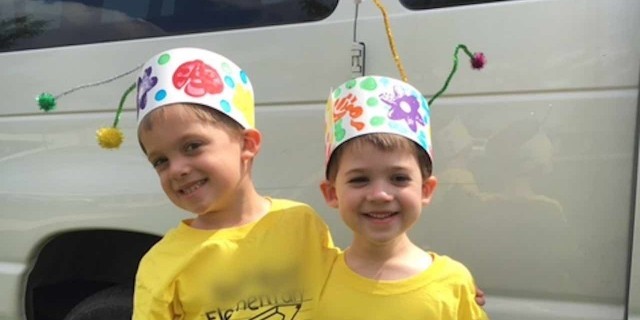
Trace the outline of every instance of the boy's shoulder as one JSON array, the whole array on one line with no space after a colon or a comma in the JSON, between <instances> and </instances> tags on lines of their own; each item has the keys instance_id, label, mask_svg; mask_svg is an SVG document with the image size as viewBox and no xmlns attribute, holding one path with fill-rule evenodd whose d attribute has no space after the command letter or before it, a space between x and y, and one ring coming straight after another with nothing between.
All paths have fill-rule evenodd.
<instances>
[{"instance_id":1,"label":"boy's shoulder","mask_svg":"<svg viewBox=\"0 0 640 320\"><path fill-rule=\"evenodd\" d=\"M275 198L268 198L271 202L271 207L270 212L285 211L294 210L298 210L302 212L308 212L315 213L315 211L312 207L305 203L289 199Z\"/></svg>"},{"instance_id":2,"label":"boy's shoulder","mask_svg":"<svg viewBox=\"0 0 640 320\"><path fill-rule=\"evenodd\" d=\"M271 202L271 208L269 211L269 215L282 215L287 216L293 218L301 218L314 219L322 220L322 219L316 210L309 205L308 204L288 199L272 198L268 198Z\"/></svg>"},{"instance_id":3,"label":"boy's shoulder","mask_svg":"<svg viewBox=\"0 0 640 320\"><path fill-rule=\"evenodd\" d=\"M140 261L138 269L138 277L147 276L147 278L151 278L159 276L167 271L175 269L182 261L182 257L187 256L190 252L184 248L191 248L198 240L194 237L196 234L190 235L187 228L185 228L186 222L182 221L177 227L170 230L155 244L150 248Z\"/></svg>"},{"instance_id":4,"label":"boy's shoulder","mask_svg":"<svg viewBox=\"0 0 640 320\"><path fill-rule=\"evenodd\" d=\"M459 281L473 281L472 275L469 269L462 263L448 256L444 255L440 255L434 252L429 251L429 254L431 254L433 258L433 262L430 268L432 272L439 274L439 278L446 278L451 280L455 279Z\"/></svg>"},{"instance_id":5,"label":"boy's shoulder","mask_svg":"<svg viewBox=\"0 0 640 320\"><path fill-rule=\"evenodd\" d=\"M209 239L216 230L200 230L189 227L187 221L181 221L178 226L170 230L146 253L141 262L141 266L149 263L154 264L159 260L175 260L168 258L183 256L190 252L184 248L196 248L202 243ZM260 224L275 226L272 224L293 226L303 224L311 224L323 230L326 226L323 220L312 207L304 203L288 199L270 198L271 204L271 208L268 215L261 219ZM241 229L242 227L230 229Z\"/></svg>"}]
</instances>

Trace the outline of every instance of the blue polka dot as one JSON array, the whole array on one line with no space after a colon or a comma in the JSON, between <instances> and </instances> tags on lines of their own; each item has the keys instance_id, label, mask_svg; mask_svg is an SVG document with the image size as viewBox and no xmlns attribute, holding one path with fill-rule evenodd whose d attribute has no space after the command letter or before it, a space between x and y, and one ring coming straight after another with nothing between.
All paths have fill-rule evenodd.
<instances>
[{"instance_id":1,"label":"blue polka dot","mask_svg":"<svg viewBox=\"0 0 640 320\"><path fill-rule=\"evenodd\" d=\"M160 89L162 90L157 91L155 95L155 99L156 101L160 101L166 98L167 94L165 90L164 89Z\"/></svg>"},{"instance_id":2,"label":"blue polka dot","mask_svg":"<svg viewBox=\"0 0 640 320\"><path fill-rule=\"evenodd\" d=\"M420 144L425 150L429 150L430 148L429 142L423 132L420 132L418 139L419 139Z\"/></svg>"},{"instance_id":3,"label":"blue polka dot","mask_svg":"<svg viewBox=\"0 0 640 320\"><path fill-rule=\"evenodd\" d=\"M231 88L232 90L235 86L235 84L232 78L228 76L225 76L224 80L227 86Z\"/></svg>"},{"instance_id":4,"label":"blue polka dot","mask_svg":"<svg viewBox=\"0 0 640 320\"><path fill-rule=\"evenodd\" d=\"M228 101L224 100L221 100L220 104L224 112L228 113L231 112L231 106Z\"/></svg>"},{"instance_id":5,"label":"blue polka dot","mask_svg":"<svg viewBox=\"0 0 640 320\"><path fill-rule=\"evenodd\" d=\"M385 87L389 85L390 81L389 78L383 77L379 79L381 80L380 81Z\"/></svg>"},{"instance_id":6,"label":"blue polka dot","mask_svg":"<svg viewBox=\"0 0 640 320\"><path fill-rule=\"evenodd\" d=\"M390 121L389 123L389 127L399 134L407 135L411 135L411 132L409 132L408 126L405 120L396 120L394 121Z\"/></svg>"},{"instance_id":7,"label":"blue polka dot","mask_svg":"<svg viewBox=\"0 0 640 320\"><path fill-rule=\"evenodd\" d=\"M247 84L249 80L247 75L244 71L240 71L240 77L243 83L246 84Z\"/></svg>"}]
</instances>

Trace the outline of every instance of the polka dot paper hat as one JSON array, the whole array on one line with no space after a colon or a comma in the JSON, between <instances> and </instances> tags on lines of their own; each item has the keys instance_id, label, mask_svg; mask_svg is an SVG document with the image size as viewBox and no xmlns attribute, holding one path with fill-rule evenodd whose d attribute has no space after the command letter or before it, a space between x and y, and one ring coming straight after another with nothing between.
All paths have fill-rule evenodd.
<instances>
[{"instance_id":1,"label":"polka dot paper hat","mask_svg":"<svg viewBox=\"0 0 640 320\"><path fill-rule=\"evenodd\" d=\"M44 91L36 97L39 108L48 113L56 108L58 99L81 90L106 84L118 79L139 71L139 75L121 96L112 126L99 128L96 132L97 144L106 149L117 149L123 143L124 135L118 126L124 107L125 102L132 92L136 91L136 103L138 124L153 110L173 103L194 103L215 109L225 114L245 128L255 127L254 116L254 97L252 85L245 72L230 60L216 53L198 48L176 48L159 53L144 64L110 78L91 83L81 84L56 95Z\"/></svg>"},{"instance_id":2,"label":"polka dot paper hat","mask_svg":"<svg viewBox=\"0 0 640 320\"><path fill-rule=\"evenodd\" d=\"M145 116L157 108L176 103L192 103L206 106L226 114L245 128L251 128L255 127L254 116L254 96L251 83L245 72L233 62L225 57L213 52L197 48L175 48L160 53L150 59L143 65L136 82L137 91L136 100L138 119L138 125Z\"/></svg>"},{"instance_id":3,"label":"polka dot paper hat","mask_svg":"<svg viewBox=\"0 0 640 320\"><path fill-rule=\"evenodd\" d=\"M334 150L348 140L371 133L387 133L398 134L415 142L432 158L432 152L429 105L423 95L414 87L402 81L388 77L378 76L364 76L347 81L331 92L326 107L326 126L325 130L326 160L327 164Z\"/></svg>"}]
</instances>

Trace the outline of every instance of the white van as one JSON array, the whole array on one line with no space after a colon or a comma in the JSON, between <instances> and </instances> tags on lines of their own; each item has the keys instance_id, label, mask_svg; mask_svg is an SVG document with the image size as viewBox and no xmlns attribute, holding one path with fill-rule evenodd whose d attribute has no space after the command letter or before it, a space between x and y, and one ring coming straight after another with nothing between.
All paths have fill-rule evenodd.
<instances>
[{"instance_id":1,"label":"white van","mask_svg":"<svg viewBox=\"0 0 640 320\"><path fill-rule=\"evenodd\" d=\"M57 93L130 71L155 53L172 47L195 46L220 52L244 68L253 81L257 103L257 126L265 135L265 144L256 164L254 179L262 193L311 203L329 223L338 246L348 245L350 234L333 211L324 206L318 187L323 171L323 110L329 89L359 72L400 77L390 53L381 14L371 1L360 3L355 41L364 43L365 55L353 52L355 7L354 0L59 0L1 0L0 9L0 320L126 319L130 304L130 288L139 259L164 233L188 215L175 208L163 195L153 171L136 143L134 98L127 101L121 123L127 139L117 152L100 149L95 140L95 129L111 124L119 98L136 76L130 75L59 98L57 110L43 114L33 100L42 91ZM640 217L638 213L638 106L640 63L640 2L635 0L384 0L401 60L410 82L429 97L439 89L451 68L453 49L460 42L486 54L489 64L480 72L469 69L464 58L446 94L432 108L436 176L441 180L435 199L412 232L419 244L458 259L471 269L480 287L487 292L486 310L494 320L640 319Z\"/></svg>"}]
</instances>

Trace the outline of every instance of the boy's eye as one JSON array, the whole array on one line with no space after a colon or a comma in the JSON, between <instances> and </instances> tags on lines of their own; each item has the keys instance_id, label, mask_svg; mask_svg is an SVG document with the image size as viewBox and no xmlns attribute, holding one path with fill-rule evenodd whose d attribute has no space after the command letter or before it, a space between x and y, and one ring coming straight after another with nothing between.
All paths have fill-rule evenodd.
<instances>
[{"instance_id":1,"label":"boy's eye","mask_svg":"<svg viewBox=\"0 0 640 320\"><path fill-rule=\"evenodd\" d=\"M392 176L391 180L396 183L406 183L412 180L411 179L409 176L405 175L396 175Z\"/></svg>"},{"instance_id":2,"label":"boy's eye","mask_svg":"<svg viewBox=\"0 0 640 320\"><path fill-rule=\"evenodd\" d=\"M187 143L184 147L184 149L186 152L190 152L194 151L199 148L202 144L203 143L197 142L189 142L191 143Z\"/></svg>"},{"instance_id":3,"label":"boy's eye","mask_svg":"<svg viewBox=\"0 0 640 320\"><path fill-rule=\"evenodd\" d=\"M152 166L157 169L158 168L162 165L166 163L167 159L165 158L159 158L151 161Z\"/></svg>"},{"instance_id":4,"label":"boy's eye","mask_svg":"<svg viewBox=\"0 0 640 320\"><path fill-rule=\"evenodd\" d=\"M370 180L366 177L362 176L356 176L356 177L349 178L347 182L350 184L363 184L369 181Z\"/></svg>"}]
</instances>

